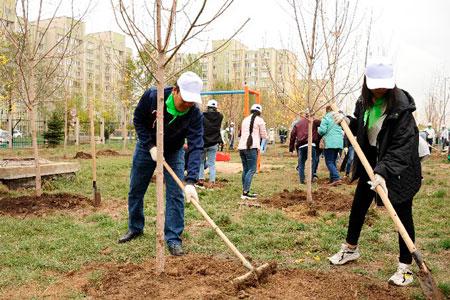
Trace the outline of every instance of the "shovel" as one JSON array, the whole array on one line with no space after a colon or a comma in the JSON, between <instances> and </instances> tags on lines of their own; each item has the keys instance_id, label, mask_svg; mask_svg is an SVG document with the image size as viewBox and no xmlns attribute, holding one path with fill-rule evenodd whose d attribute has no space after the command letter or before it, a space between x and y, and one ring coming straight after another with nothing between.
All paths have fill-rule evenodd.
<instances>
[{"instance_id":1,"label":"shovel","mask_svg":"<svg viewBox=\"0 0 450 300\"><path fill-rule=\"evenodd\" d=\"M443 299L442 294L438 288L433 278L430 270L427 266L421 254L410 237L401 221L397 215L388 197L381 186L377 185L376 190L401 236L408 248L420 270L418 276L421 288L424 294L427 299ZM365 169L371 181L374 181L374 173L372 168L352 133L347 123L345 121L340 124L348 138ZM331 104L333 111L338 112L338 108L335 104Z\"/></svg>"},{"instance_id":2,"label":"shovel","mask_svg":"<svg viewBox=\"0 0 450 300\"><path fill-rule=\"evenodd\" d=\"M234 279L232 281L234 285L237 289L242 289L250 286L254 286L267 279L268 276L276 272L277 264L275 263L266 263L256 268L248 261L215 223L200 205L198 201L194 199L191 199L191 202L195 207L221 238L232 252L240 259L242 263L249 271L245 274ZM168 172L173 178L181 189L184 190L184 185L172 169L164 159L163 164Z\"/></svg>"}]
</instances>

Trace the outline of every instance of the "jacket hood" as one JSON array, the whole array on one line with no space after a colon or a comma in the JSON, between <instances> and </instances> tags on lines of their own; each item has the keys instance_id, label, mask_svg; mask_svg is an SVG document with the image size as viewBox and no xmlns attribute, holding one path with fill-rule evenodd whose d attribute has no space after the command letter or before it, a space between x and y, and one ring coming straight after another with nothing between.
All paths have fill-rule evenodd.
<instances>
[{"instance_id":1,"label":"jacket hood","mask_svg":"<svg viewBox=\"0 0 450 300\"><path fill-rule=\"evenodd\" d=\"M416 110L415 102L411 95L406 91L401 89L397 89L395 96L397 102L395 107L392 112L393 113L401 113L405 111L409 111L412 112Z\"/></svg>"}]
</instances>

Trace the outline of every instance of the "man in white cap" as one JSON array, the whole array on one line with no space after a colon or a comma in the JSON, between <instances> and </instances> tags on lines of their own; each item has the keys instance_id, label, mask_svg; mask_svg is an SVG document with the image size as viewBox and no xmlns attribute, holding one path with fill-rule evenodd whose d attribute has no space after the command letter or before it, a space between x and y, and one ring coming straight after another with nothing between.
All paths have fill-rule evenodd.
<instances>
[{"instance_id":1,"label":"man in white cap","mask_svg":"<svg viewBox=\"0 0 450 300\"><path fill-rule=\"evenodd\" d=\"M203 137L204 145L204 149L199 171L199 178L198 185L203 186L205 178L204 172L205 166L204 167L205 161L209 170L209 181L211 184L215 184L216 174L215 163L216 159L216 155L218 148L218 144L222 143L221 132L221 125L223 118L223 114L217 111L218 107L218 103L215 99L210 99L207 104L207 110L203 114L203 119L204 133Z\"/></svg>"},{"instance_id":2,"label":"man in white cap","mask_svg":"<svg viewBox=\"0 0 450 300\"><path fill-rule=\"evenodd\" d=\"M427 125L427 128L424 130L426 134L426 140L430 146L429 149L431 154L432 150L431 146L432 146L434 142L434 140L436 136L435 130L433 129L432 124L430 121Z\"/></svg>"},{"instance_id":3,"label":"man in white cap","mask_svg":"<svg viewBox=\"0 0 450 300\"><path fill-rule=\"evenodd\" d=\"M180 179L185 180L186 184L184 191L180 189L172 177L165 170L166 198L165 225L165 239L170 253L176 256L183 255L181 236L184 228L184 195L187 201L198 198L194 185L198 179L198 174L200 163L200 159L203 149L203 116L197 104L201 104L201 92L203 83L200 77L192 72L185 72L178 78L176 86L165 88L164 93L165 104L164 109L164 158ZM144 93L135 110L133 119L138 138L134 154L130 178L130 188L128 196L128 209L129 213L128 232L119 239L119 243L127 242L143 234L144 224L144 215L143 202L144 196L156 167L157 152L156 145L156 128L157 92L156 88L151 88ZM187 138L188 150L187 175L184 177L184 153L183 146Z\"/></svg>"}]
</instances>

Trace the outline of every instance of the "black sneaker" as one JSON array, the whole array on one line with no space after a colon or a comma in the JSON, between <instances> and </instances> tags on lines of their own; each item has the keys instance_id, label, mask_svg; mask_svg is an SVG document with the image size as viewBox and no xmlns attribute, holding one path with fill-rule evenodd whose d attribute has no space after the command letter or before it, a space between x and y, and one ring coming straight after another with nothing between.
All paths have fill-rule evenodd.
<instances>
[{"instance_id":1,"label":"black sneaker","mask_svg":"<svg viewBox=\"0 0 450 300\"><path fill-rule=\"evenodd\" d=\"M257 199L257 194L249 193L251 192L245 192L247 193L243 193L241 196L241 199L244 200L253 200Z\"/></svg>"},{"instance_id":2,"label":"black sneaker","mask_svg":"<svg viewBox=\"0 0 450 300\"><path fill-rule=\"evenodd\" d=\"M181 244L169 244L168 247L168 249L171 255L174 256L180 256L184 255L184 252Z\"/></svg>"}]
</instances>

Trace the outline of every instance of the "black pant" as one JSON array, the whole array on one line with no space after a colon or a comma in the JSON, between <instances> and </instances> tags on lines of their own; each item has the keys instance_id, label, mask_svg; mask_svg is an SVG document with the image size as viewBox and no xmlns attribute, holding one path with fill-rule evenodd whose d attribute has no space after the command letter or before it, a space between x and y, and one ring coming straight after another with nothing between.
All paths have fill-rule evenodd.
<instances>
[{"instance_id":1,"label":"black pant","mask_svg":"<svg viewBox=\"0 0 450 300\"><path fill-rule=\"evenodd\" d=\"M375 196L375 192L371 190L369 184L367 184L368 179L365 173L359 180L355 193L350 214L347 236L346 240L349 245L357 245L360 234L365 218L365 216ZM415 234L412 213L412 199L408 199L407 201L397 205L393 205L396 212L412 240L415 241ZM405 243L399 233L399 245L400 253L399 260L401 263L410 264L412 263L412 257Z\"/></svg>"}]
</instances>

